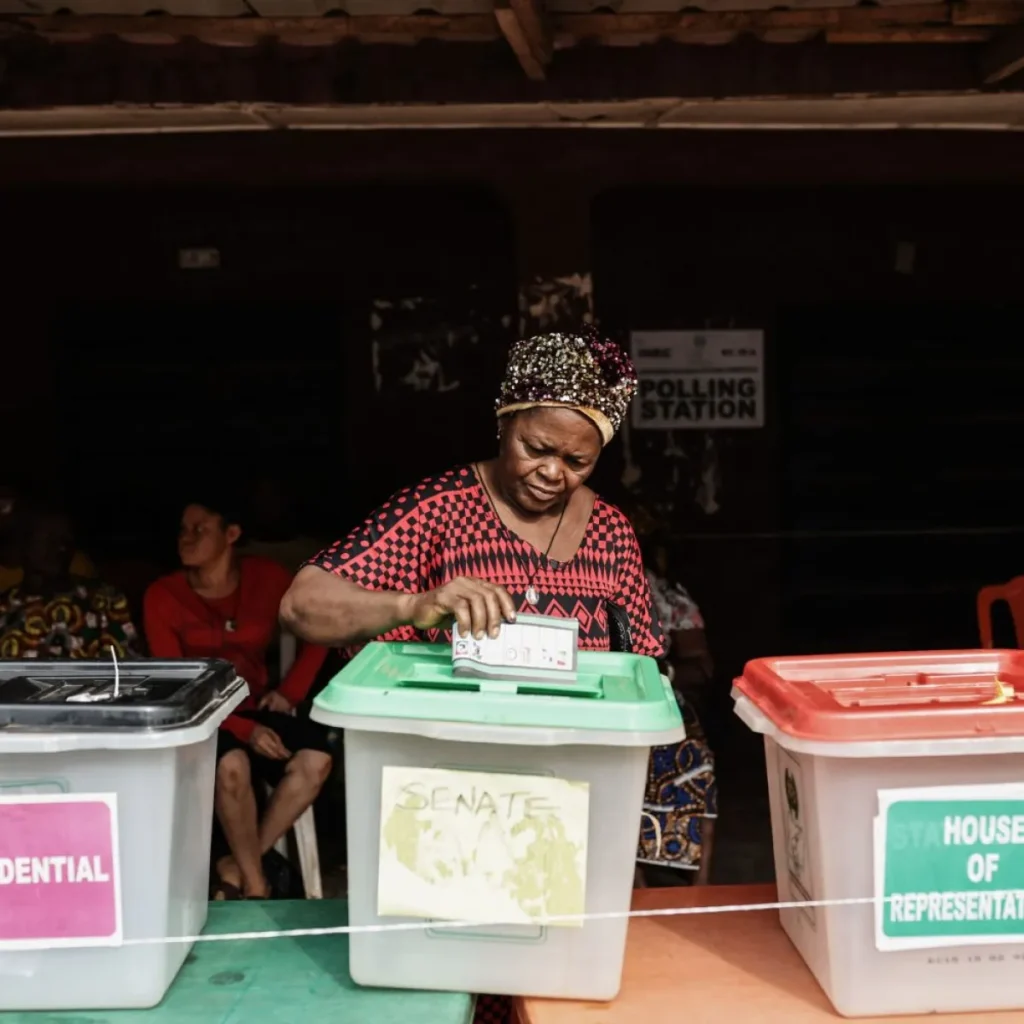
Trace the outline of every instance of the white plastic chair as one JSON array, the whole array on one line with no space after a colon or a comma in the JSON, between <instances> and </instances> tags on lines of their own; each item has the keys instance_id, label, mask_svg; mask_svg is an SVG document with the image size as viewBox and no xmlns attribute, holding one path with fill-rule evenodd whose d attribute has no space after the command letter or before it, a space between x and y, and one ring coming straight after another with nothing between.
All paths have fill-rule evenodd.
<instances>
[{"instance_id":1,"label":"white plastic chair","mask_svg":"<svg viewBox=\"0 0 1024 1024\"><path fill-rule=\"evenodd\" d=\"M292 832L298 856L302 880L307 899L323 899L323 893L314 810L311 805L294 824ZM293 635L282 632L280 639L280 675L282 682L295 660L297 648L297 640ZM274 848L284 856L288 857L288 834L280 838Z\"/></svg>"}]
</instances>

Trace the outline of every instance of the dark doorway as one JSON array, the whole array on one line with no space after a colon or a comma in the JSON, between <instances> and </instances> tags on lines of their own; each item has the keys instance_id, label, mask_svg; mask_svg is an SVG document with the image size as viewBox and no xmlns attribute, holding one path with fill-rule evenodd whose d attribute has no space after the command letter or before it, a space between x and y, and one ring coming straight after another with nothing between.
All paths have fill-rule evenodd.
<instances>
[{"instance_id":1,"label":"dark doorway","mask_svg":"<svg viewBox=\"0 0 1024 1024\"><path fill-rule=\"evenodd\" d=\"M979 643L974 604L978 587L1024 572L1024 529L1018 495L1024 476L1024 450L1017 442L1024 428L1021 388L1024 383L1024 304L922 302L833 304L783 311L779 318L779 408L784 456L784 651L791 654L974 647Z\"/></svg>"},{"instance_id":2,"label":"dark doorway","mask_svg":"<svg viewBox=\"0 0 1024 1024\"><path fill-rule=\"evenodd\" d=\"M294 482L309 479L321 468L331 466L337 472L322 472L317 503L303 512L309 517L337 505L336 491L343 495L342 405L336 398L344 376L339 308L326 304L209 298L202 301L161 301L82 303L61 307L52 327L60 408L78 413L65 419L64 488L81 531L102 545L115 539L171 552L179 500L215 482L243 490L253 474L270 471Z\"/></svg>"},{"instance_id":3,"label":"dark doorway","mask_svg":"<svg viewBox=\"0 0 1024 1024\"><path fill-rule=\"evenodd\" d=\"M52 288L48 329L49 358L56 370L61 443L53 453L54 473L90 548L172 556L178 501L197 476L237 480L240 492L255 473L276 473L295 490L307 534L341 536L395 488L467 458L486 456L491 448L494 396L516 317L515 241L506 208L492 192L472 186L372 186L332 190L167 190L149 193L94 193L78 207L93 229L76 231ZM196 246L217 248L221 266L210 271L178 268L179 249Z\"/></svg>"}]
</instances>

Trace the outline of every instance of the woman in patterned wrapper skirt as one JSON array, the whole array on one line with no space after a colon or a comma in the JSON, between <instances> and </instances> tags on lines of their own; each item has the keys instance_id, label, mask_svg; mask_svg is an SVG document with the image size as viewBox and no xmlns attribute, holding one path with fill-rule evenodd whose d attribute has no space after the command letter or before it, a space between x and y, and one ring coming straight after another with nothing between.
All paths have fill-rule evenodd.
<instances>
[{"instance_id":1,"label":"woman in patterned wrapper skirt","mask_svg":"<svg viewBox=\"0 0 1024 1024\"><path fill-rule=\"evenodd\" d=\"M375 638L402 641L450 642L452 621L465 633L497 635L502 622L533 613L577 618L581 650L609 650L609 606L614 606L628 617L634 652L659 658L666 652L636 537L627 517L585 486L601 452L621 424L637 384L632 362L619 347L588 329L578 334L547 334L514 345L497 404L499 444L495 459L456 468L397 493L345 538L325 549L300 570L281 606L283 621L296 635L312 643L353 648ZM495 1023L509 1019L509 1000L483 996L478 1002L477 1019Z\"/></svg>"},{"instance_id":2,"label":"woman in patterned wrapper skirt","mask_svg":"<svg viewBox=\"0 0 1024 1024\"><path fill-rule=\"evenodd\" d=\"M673 546L661 519L639 502L632 503L631 519L640 541L654 607L669 649L663 663L685 720L686 739L681 743L652 749L641 821L637 878L638 884L677 884L682 880L704 885L709 881L718 801L714 754L708 745L700 719L709 702L714 675L702 613L686 588L673 576L670 552Z\"/></svg>"}]
</instances>

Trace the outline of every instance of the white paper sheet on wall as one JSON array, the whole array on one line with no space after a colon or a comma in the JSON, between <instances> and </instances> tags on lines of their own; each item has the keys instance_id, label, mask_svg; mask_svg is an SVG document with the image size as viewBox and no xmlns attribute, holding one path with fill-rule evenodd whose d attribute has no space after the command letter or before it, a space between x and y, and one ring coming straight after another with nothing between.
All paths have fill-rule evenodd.
<instances>
[{"instance_id":1,"label":"white paper sheet on wall","mask_svg":"<svg viewBox=\"0 0 1024 1024\"><path fill-rule=\"evenodd\" d=\"M585 913L589 784L542 776L386 766L383 770L377 914L490 924L527 924L554 917ZM550 921L551 926L582 927L582 921Z\"/></svg>"}]
</instances>

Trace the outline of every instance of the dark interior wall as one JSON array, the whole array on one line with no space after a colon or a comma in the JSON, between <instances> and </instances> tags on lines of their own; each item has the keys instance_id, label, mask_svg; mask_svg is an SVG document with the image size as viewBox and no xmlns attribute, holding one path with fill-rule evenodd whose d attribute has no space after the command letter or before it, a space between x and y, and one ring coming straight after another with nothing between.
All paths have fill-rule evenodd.
<instances>
[{"instance_id":1,"label":"dark interior wall","mask_svg":"<svg viewBox=\"0 0 1024 1024\"><path fill-rule=\"evenodd\" d=\"M981 298L968 287L922 301L837 303L793 308L782 313L779 330L786 341L782 356L789 398L782 425L785 442L784 509L789 534L783 547L787 650L810 651L826 643L833 649L971 647L979 642L973 602L979 587L1018 574L1024 564L1024 530L1017 497L1024 472L1024 453L1016 442L1024 427L1024 410L1019 397L1024 375L1024 304L1012 290ZM829 346L820 344L823 324L831 324ZM1024 272L1024 250L1014 258L1019 274ZM1000 642L1015 643L1012 633L1003 633Z\"/></svg>"},{"instance_id":2,"label":"dark interior wall","mask_svg":"<svg viewBox=\"0 0 1024 1024\"><path fill-rule=\"evenodd\" d=\"M713 624L715 646L730 673L762 653L965 646L978 642L972 601L979 585L1012 576L1024 563L1016 487L1024 470L1024 455L1014 441L1024 427L1019 389L1024 380L1024 310L1019 283L1024 277L1024 209L1017 186L917 188L869 185L757 189L622 189L599 198L593 222L595 293L602 324L615 328L761 327L767 334L768 423L763 430L715 432L715 458L720 468L719 509L709 517L696 500L698 477L706 465L705 437L696 432L633 432L633 454L654 489L663 489L674 458L688 467L671 498L689 583Z\"/></svg>"},{"instance_id":3,"label":"dark interior wall","mask_svg":"<svg viewBox=\"0 0 1024 1024\"><path fill-rule=\"evenodd\" d=\"M5 305L5 347L11 354L3 406L19 437L8 464L67 494L89 524L131 521L117 532L166 536L178 480L210 471L245 477L254 463L284 465L302 479L314 528L335 534L407 479L490 449L492 396L506 345L515 332L516 281L591 259L598 313L609 330L763 326L768 333L768 423L764 430L714 434L721 509L709 517L692 498L706 437L681 438L687 461L673 515L687 582L706 609L716 656L729 673L747 657L782 650L970 641L972 587L1018 570L1013 534L947 533L1015 523L1007 483L1021 473L1021 459L1005 444L1021 426L1012 381L1022 370L1012 344L1022 325L1016 302L1024 263L1019 187L1024 175L1024 147L1015 137L858 136L697 136L633 133L446 133L385 139L249 140L81 140L81 146L0 147L0 221L18 262ZM665 478L664 436L632 439L647 487L657 490ZM215 244L224 261L217 272L179 271L178 247ZM839 535L903 529L938 528L932 539ZM602 466L602 487L618 484L621 447ZM912 273L895 269L900 242L914 244Z\"/></svg>"},{"instance_id":4,"label":"dark interior wall","mask_svg":"<svg viewBox=\"0 0 1024 1024\"><path fill-rule=\"evenodd\" d=\"M260 472L277 472L308 497L302 516L311 528L330 535L354 521L412 475L482 455L477 435L492 428L489 400L512 329L516 280L511 222L494 193L470 186L324 189L272 193L265 190L73 191L51 201L60 229L56 248L34 235L30 221L20 227L43 274L25 274L24 290L39 300L33 315L23 312L37 343L19 354L25 376L47 377L53 386L44 399L62 410L53 440L57 490L73 501L79 522L94 535L113 520L127 536L153 507L176 515L178 501L220 479L241 482ZM222 264L216 271L182 270L177 266L178 249L216 246Z\"/></svg>"}]
</instances>

